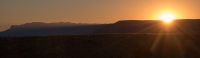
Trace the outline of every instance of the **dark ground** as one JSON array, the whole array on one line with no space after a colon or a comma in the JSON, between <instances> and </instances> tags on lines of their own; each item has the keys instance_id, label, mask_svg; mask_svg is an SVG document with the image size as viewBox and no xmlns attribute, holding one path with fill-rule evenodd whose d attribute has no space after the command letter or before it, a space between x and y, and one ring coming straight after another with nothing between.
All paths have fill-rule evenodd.
<instances>
[{"instance_id":1,"label":"dark ground","mask_svg":"<svg viewBox=\"0 0 200 58\"><path fill-rule=\"evenodd\" d=\"M200 57L200 34L189 34L169 35L163 35L143 34L101 34L97 35L74 35L54 36L44 36L24 37L0 37L0 58L196 58Z\"/></svg>"}]
</instances>

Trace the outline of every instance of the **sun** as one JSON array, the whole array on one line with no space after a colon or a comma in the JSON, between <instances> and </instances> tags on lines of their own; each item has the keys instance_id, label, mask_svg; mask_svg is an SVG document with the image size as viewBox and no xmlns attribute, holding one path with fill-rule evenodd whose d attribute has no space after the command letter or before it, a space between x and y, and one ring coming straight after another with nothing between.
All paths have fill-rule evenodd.
<instances>
[{"instance_id":1,"label":"sun","mask_svg":"<svg viewBox=\"0 0 200 58\"><path fill-rule=\"evenodd\" d=\"M165 22L165 23L169 23L175 19L175 16L173 14L169 13L165 13L161 15L159 19Z\"/></svg>"}]
</instances>

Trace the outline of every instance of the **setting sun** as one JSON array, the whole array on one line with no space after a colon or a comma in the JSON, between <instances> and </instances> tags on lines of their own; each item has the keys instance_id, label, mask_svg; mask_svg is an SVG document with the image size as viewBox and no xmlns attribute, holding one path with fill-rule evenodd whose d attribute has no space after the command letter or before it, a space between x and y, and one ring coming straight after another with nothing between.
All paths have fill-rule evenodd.
<instances>
[{"instance_id":1,"label":"setting sun","mask_svg":"<svg viewBox=\"0 0 200 58\"><path fill-rule=\"evenodd\" d=\"M175 16L174 15L169 13L164 13L166 14L162 14L159 19L164 21L164 22L168 23L175 19Z\"/></svg>"}]
</instances>

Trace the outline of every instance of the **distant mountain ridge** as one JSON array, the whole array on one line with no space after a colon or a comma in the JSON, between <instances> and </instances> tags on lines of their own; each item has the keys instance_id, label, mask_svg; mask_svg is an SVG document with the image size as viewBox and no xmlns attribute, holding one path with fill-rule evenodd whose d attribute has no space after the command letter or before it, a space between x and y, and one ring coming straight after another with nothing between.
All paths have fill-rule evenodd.
<instances>
[{"instance_id":1,"label":"distant mountain ridge","mask_svg":"<svg viewBox=\"0 0 200 58\"><path fill-rule=\"evenodd\" d=\"M168 24L165 24L163 21L159 20L125 20L119 21L115 23L107 24L96 24L78 23L63 22L57 23L49 23L37 22L27 23L20 25L12 25L9 30L8 28L6 31L0 32L0 36L32 36L55 35L60 35L83 34L99 34L116 33L200 33L200 19L184 19L180 20L175 20L172 22Z\"/></svg>"},{"instance_id":2,"label":"distant mountain ridge","mask_svg":"<svg viewBox=\"0 0 200 58\"><path fill-rule=\"evenodd\" d=\"M49 23L37 22L33 22L31 23L27 23L20 25L13 25L8 29L7 30L0 33L0 36L35 36L50 35L58 35L73 34L90 34L94 31L107 24L94 24L78 23L63 22L55 23Z\"/></svg>"}]
</instances>

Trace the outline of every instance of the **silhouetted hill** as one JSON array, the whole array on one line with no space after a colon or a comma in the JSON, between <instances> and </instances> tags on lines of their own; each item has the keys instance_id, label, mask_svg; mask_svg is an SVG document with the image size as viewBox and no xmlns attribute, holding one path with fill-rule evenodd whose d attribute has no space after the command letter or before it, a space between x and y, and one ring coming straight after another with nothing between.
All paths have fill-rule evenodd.
<instances>
[{"instance_id":1,"label":"silhouetted hill","mask_svg":"<svg viewBox=\"0 0 200 58\"><path fill-rule=\"evenodd\" d=\"M28 23L20 25L13 25L10 27L11 28L7 30L0 33L1 36L35 36L50 35L57 35L72 34L89 34L96 30L105 25L106 24L92 24L76 23L78 24L74 23L66 22L55 23L51 23L35 22L31 22L33 23Z\"/></svg>"},{"instance_id":2,"label":"silhouetted hill","mask_svg":"<svg viewBox=\"0 0 200 58\"><path fill-rule=\"evenodd\" d=\"M173 21L173 22L166 24L167 23L163 23L163 21L157 20L127 20L119 21L113 24L108 25L101 28L94 32L95 33L186 33L191 32L189 33L193 32L193 33L195 32L196 33L200 31L200 20L196 19L184 19L178 20L179 19Z\"/></svg>"}]
</instances>

